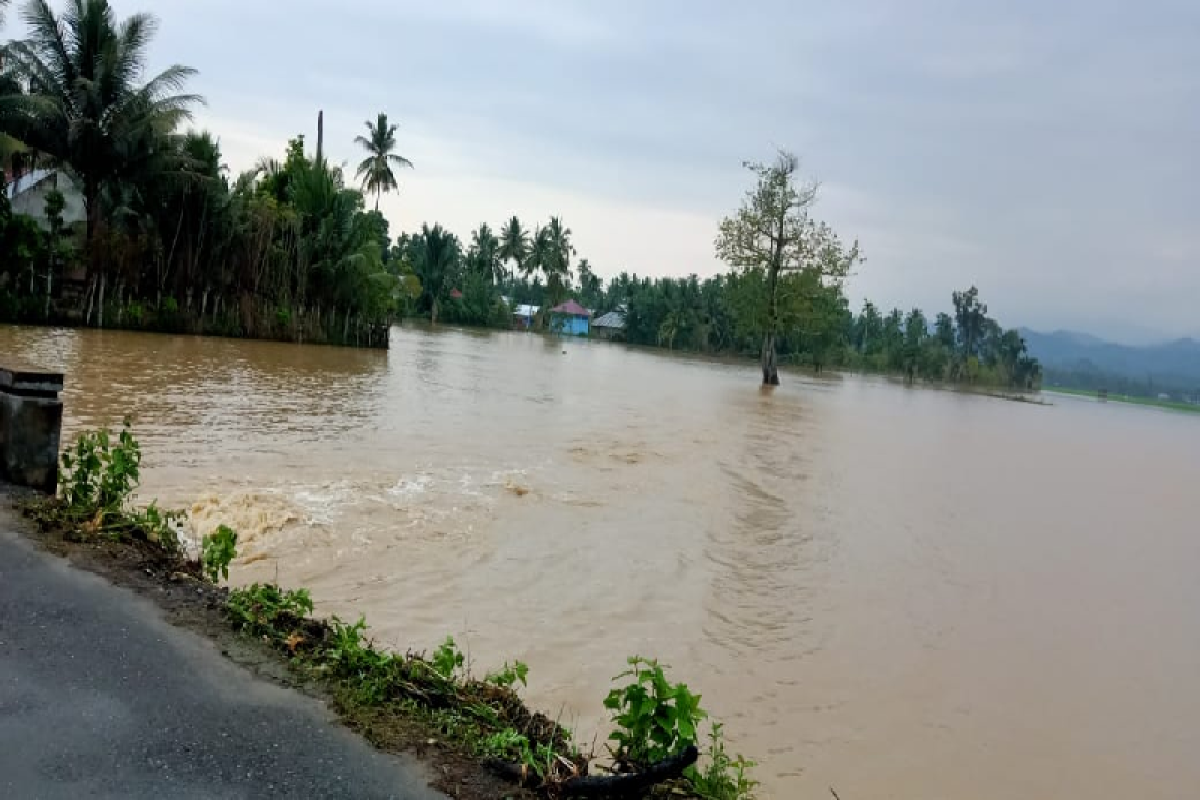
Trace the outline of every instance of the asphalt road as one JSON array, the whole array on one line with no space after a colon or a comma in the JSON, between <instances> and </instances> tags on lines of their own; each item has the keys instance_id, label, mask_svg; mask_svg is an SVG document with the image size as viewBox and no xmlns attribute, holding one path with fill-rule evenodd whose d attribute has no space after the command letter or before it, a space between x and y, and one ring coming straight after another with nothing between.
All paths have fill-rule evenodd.
<instances>
[{"instance_id":1,"label":"asphalt road","mask_svg":"<svg viewBox=\"0 0 1200 800\"><path fill-rule=\"evenodd\" d=\"M9 531L0 530L0 798L101 798L443 798L426 786L427 774L420 763L382 754L333 722L332 714L315 700L259 679L222 657L212 642L166 623L151 603L35 549Z\"/></svg>"}]
</instances>

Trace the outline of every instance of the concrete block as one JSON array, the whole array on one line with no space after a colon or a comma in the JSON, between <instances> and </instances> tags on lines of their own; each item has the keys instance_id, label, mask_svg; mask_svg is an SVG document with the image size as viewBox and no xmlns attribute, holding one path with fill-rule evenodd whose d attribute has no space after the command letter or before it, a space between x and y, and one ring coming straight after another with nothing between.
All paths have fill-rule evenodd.
<instances>
[{"instance_id":1,"label":"concrete block","mask_svg":"<svg viewBox=\"0 0 1200 800\"><path fill-rule=\"evenodd\" d=\"M58 463L63 407L58 395L63 385L63 375L9 362L0 365L0 477L8 482L50 493L56 492Z\"/></svg>"}]
</instances>

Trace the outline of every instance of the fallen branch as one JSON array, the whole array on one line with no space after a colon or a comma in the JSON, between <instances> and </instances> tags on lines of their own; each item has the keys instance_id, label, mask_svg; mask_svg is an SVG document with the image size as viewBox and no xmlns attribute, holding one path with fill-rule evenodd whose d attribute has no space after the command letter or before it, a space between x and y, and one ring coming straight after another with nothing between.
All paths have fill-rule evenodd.
<instances>
[{"instance_id":1,"label":"fallen branch","mask_svg":"<svg viewBox=\"0 0 1200 800\"><path fill-rule=\"evenodd\" d=\"M680 777L685 769L698 761L698 749L694 746L688 746L683 752L660 761L641 772L598 776L586 776L568 779L555 787L560 797L621 797L638 795L656 784ZM499 775L526 788L536 788L540 783L538 776L522 764L492 760L486 765Z\"/></svg>"}]
</instances>

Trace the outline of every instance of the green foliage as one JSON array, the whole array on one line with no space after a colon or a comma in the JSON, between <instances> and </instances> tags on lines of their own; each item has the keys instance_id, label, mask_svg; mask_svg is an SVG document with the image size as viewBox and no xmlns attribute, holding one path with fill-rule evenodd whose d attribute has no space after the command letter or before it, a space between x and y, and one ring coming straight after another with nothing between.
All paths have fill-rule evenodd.
<instances>
[{"instance_id":1,"label":"green foliage","mask_svg":"<svg viewBox=\"0 0 1200 800\"><path fill-rule=\"evenodd\" d=\"M74 447L62 454L59 475L60 493L68 508L81 516L104 512L118 512L137 486L140 478L141 451L138 443L132 434L130 422L127 418L114 443L111 431L104 429L82 433L77 437Z\"/></svg>"},{"instance_id":2,"label":"green foliage","mask_svg":"<svg viewBox=\"0 0 1200 800\"><path fill-rule=\"evenodd\" d=\"M145 510L133 510L126 513L128 525L117 525L118 534L130 526L137 531L147 540L158 544L170 555L174 557L182 555L183 550L179 535L181 525L186 519L186 511L160 509L154 501Z\"/></svg>"},{"instance_id":3,"label":"green foliage","mask_svg":"<svg viewBox=\"0 0 1200 800\"><path fill-rule=\"evenodd\" d=\"M484 758L494 758L517 763L539 778L544 779L551 774L556 757L554 746L545 743L531 744L528 737L512 728L506 728L484 739L480 749Z\"/></svg>"},{"instance_id":4,"label":"green foliage","mask_svg":"<svg viewBox=\"0 0 1200 800\"><path fill-rule=\"evenodd\" d=\"M307 590L303 589L285 591L276 585L255 583L248 587L230 590L226 605L226 611L235 627L254 635L284 638L297 622L313 612L313 603Z\"/></svg>"},{"instance_id":5,"label":"green foliage","mask_svg":"<svg viewBox=\"0 0 1200 800\"><path fill-rule=\"evenodd\" d=\"M512 690L512 684L526 679L527 667L522 663L507 664L483 681L472 680L464 671L464 656L450 636L427 658L413 654L401 655L382 650L367 638L364 619L349 624L335 617L327 621L311 620L312 603L307 592L285 592L275 586L257 584L230 592L225 611L236 628L263 639L290 656L294 667L333 688L338 710L352 718L379 720L381 715L401 713L427 723L435 734L478 756L518 762L550 786L576 773L584 761L571 741L570 731L528 711Z\"/></svg>"},{"instance_id":6,"label":"green foliage","mask_svg":"<svg viewBox=\"0 0 1200 800\"><path fill-rule=\"evenodd\" d=\"M42 511L45 521L64 526L66 535L105 535L118 540L138 539L157 545L168 559L179 560L185 554L179 535L187 512L160 508L154 501L144 509L131 508L129 504L140 478L141 449L126 419L121 432L115 436L107 429L80 433L72 447L62 453L59 471L59 498L44 505Z\"/></svg>"},{"instance_id":7,"label":"green foliage","mask_svg":"<svg viewBox=\"0 0 1200 800\"><path fill-rule=\"evenodd\" d=\"M52 286L72 250L60 217L66 201L52 193L47 202L48 237L30 219L11 215L7 202L0 203L0 264L19 279L0 294L0 320L43 321L57 311L59 321L73 321L89 307L89 324L203 333L278 337L371 346L387 344L387 324L396 307L396 282L384 267L387 248L386 221L377 213L365 212L362 192L345 186L341 169L305 155L302 135L290 141L283 163L265 158L257 169L231 181L226 175L217 138L206 132L180 131L199 97L180 93L195 71L177 64L139 85L156 20L143 13L119 20L107 0L83 0L60 14L43 2L29 5L30 38L5 47L2 132L61 164L81 192L86 210L86 273L93 291L51 303ZM395 128L381 116L373 143L379 164L408 164L390 152ZM372 191L386 191L373 170ZM90 306L97 295L107 285L106 301Z\"/></svg>"},{"instance_id":8,"label":"green foliage","mask_svg":"<svg viewBox=\"0 0 1200 800\"><path fill-rule=\"evenodd\" d=\"M695 745L697 738L697 724L708 715L699 705L700 696L691 693L685 683L672 684L666 678L662 667L657 661L635 656L628 659L630 669L615 677L614 681L632 677L626 685L610 691L604 702L605 707L611 711L615 729L609 738L617 744L616 757L618 763L645 766L680 752L689 745Z\"/></svg>"},{"instance_id":9,"label":"green foliage","mask_svg":"<svg viewBox=\"0 0 1200 800\"><path fill-rule=\"evenodd\" d=\"M464 656L458 648L453 638L448 635L443 643L436 649L431 660L432 667L438 674L447 679L454 678L464 664Z\"/></svg>"},{"instance_id":10,"label":"green foliage","mask_svg":"<svg viewBox=\"0 0 1200 800\"><path fill-rule=\"evenodd\" d=\"M197 96L178 93L194 70L175 64L139 86L134 80L141 77L156 20L140 13L119 21L107 0L82 0L58 16L49 3L30 3L24 12L30 38L9 44L5 52L5 70L29 91L5 98L6 130L31 148L69 166L80 179L89 215L88 238L94 237L103 192L111 197L125 194L122 181L164 164L158 145L186 117Z\"/></svg>"},{"instance_id":11,"label":"green foliage","mask_svg":"<svg viewBox=\"0 0 1200 800\"><path fill-rule=\"evenodd\" d=\"M204 536L202 540L201 557L201 564L205 574L212 583L217 584L221 579L228 580L229 570L229 565L237 556L236 548L238 535L233 529L225 525L219 525L213 532Z\"/></svg>"},{"instance_id":12,"label":"green foliage","mask_svg":"<svg viewBox=\"0 0 1200 800\"><path fill-rule=\"evenodd\" d=\"M731 757L726 750L723 735L723 725L713 722L709 734L709 745L705 755L706 763L703 768L691 767L684 773L695 795L704 800L752 800L759 782L750 777L750 771L756 764L739 755Z\"/></svg>"},{"instance_id":13,"label":"green foliage","mask_svg":"<svg viewBox=\"0 0 1200 800\"><path fill-rule=\"evenodd\" d=\"M744 304L744 325L762 339L761 358L764 383L777 384L777 338L792 328L809 329L819 322L812 317L817 295L828 289L836 289L862 258L857 241L847 247L829 226L812 218L810 212L817 196L818 183L798 183L799 160L790 153L780 152L774 165L745 164L756 178L755 186L747 191L738 213L720 222L715 254L736 272L750 272L759 282L752 307Z\"/></svg>"},{"instance_id":14,"label":"green foliage","mask_svg":"<svg viewBox=\"0 0 1200 800\"><path fill-rule=\"evenodd\" d=\"M126 319L135 325L139 326L143 323L145 315L143 306L138 301L131 301L125 308L123 314Z\"/></svg>"},{"instance_id":15,"label":"green foliage","mask_svg":"<svg viewBox=\"0 0 1200 800\"><path fill-rule=\"evenodd\" d=\"M516 661L510 666L506 661L502 668L487 675L484 680L489 683L505 688L512 688L518 681L523 686L527 686L528 665L520 661Z\"/></svg>"},{"instance_id":16,"label":"green foliage","mask_svg":"<svg viewBox=\"0 0 1200 800\"><path fill-rule=\"evenodd\" d=\"M1041 381L1041 367L1036 359L1028 355L1024 340L1016 330L1005 330L993 319L987 316L987 306L980 302L978 288L972 287L966 291L953 293L954 316L943 312L937 315L931 332L927 317L919 308L904 315L898 308L883 316L868 300L857 318L849 321L847 341L855 358L852 365L875 371L902 373L911 381L919 378L933 382L949 381L1027 389L1037 388Z\"/></svg>"}]
</instances>

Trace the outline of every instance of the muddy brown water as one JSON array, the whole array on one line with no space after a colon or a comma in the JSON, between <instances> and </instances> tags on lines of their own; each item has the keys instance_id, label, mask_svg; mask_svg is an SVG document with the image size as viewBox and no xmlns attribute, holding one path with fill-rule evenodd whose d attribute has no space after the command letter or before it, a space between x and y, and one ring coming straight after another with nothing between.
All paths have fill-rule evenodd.
<instances>
[{"instance_id":1,"label":"muddy brown water","mask_svg":"<svg viewBox=\"0 0 1200 800\"><path fill-rule=\"evenodd\" d=\"M389 353L112 332L0 327L0 351L66 372L66 433L134 416L145 453L142 499L191 508L197 533L227 521L243 534L233 581L275 580L311 588L322 613L367 618L379 642L400 649L429 649L450 633L466 648L477 673L512 658L531 665L530 699L589 736L604 730L601 700L628 653L658 656L723 720L735 747L756 759L767 797L866 798L1178 798L1195 796L1200 776L1200 418L1059 397L1051 408L900 386L872 378L787 376L780 391L760 394L754 367L537 336L396 328Z\"/></svg>"}]
</instances>

